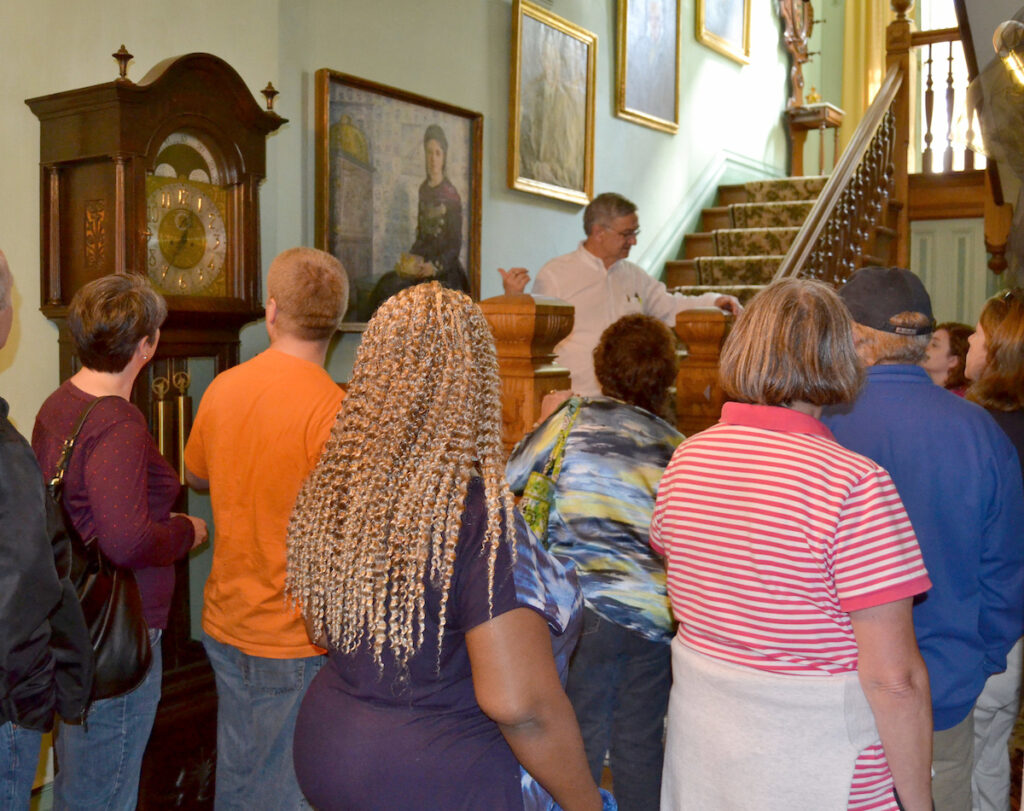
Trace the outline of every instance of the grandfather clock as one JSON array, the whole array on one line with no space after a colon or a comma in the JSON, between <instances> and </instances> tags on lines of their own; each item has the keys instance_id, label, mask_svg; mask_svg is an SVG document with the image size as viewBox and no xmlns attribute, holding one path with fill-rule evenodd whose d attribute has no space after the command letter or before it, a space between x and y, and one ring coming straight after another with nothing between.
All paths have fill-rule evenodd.
<instances>
[{"instance_id":1,"label":"grandfather clock","mask_svg":"<svg viewBox=\"0 0 1024 811\"><path fill-rule=\"evenodd\" d=\"M71 376L76 366L65 318L72 294L88 281L112 273L144 273L167 300L169 312L156 357L137 381L132 400L146 413L163 452L180 469L180 453L190 423L189 362L199 358L216 373L238 362L240 327L262 316L258 188L265 175L266 137L286 121L273 111L274 88L265 88L267 110L262 109L238 74L216 55L194 53L161 61L137 84L126 76L132 55L122 47L115 55L121 74L110 82L26 100L40 121L41 257L41 311L59 326L60 379ZM188 562L180 563L169 628L163 639L164 673L163 696L144 763L139 809L212 807L216 702L213 677L200 643L190 638Z\"/></svg>"}]
</instances>

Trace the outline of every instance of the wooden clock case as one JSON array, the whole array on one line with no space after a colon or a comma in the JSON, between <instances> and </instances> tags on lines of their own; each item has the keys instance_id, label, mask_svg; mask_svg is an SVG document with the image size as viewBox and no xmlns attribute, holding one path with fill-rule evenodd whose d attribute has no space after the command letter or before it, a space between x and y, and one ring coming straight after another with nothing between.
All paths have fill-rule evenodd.
<instances>
[{"instance_id":1,"label":"wooden clock case","mask_svg":"<svg viewBox=\"0 0 1024 811\"><path fill-rule=\"evenodd\" d=\"M26 100L40 122L41 258L41 311L59 326L60 379L66 379L77 369L65 316L72 295L85 283L111 273L146 273L147 245L146 177L153 172L158 150L171 133L184 132L198 136L210 149L221 181L227 188L224 224L227 244L222 295L166 296L169 311L155 359L139 377L132 398L145 415L153 415L153 382L158 374L169 378L191 358L212 358L215 374L239 361L239 331L244 324L262 317L258 186L265 175L266 137L286 121L270 109L263 110L234 69L213 54L194 53L160 62L137 84L125 77L130 55L123 48L115 57L121 65L121 77L106 83ZM216 695L212 672L200 643L191 638L187 560L177 564L177 584L168 628L163 637L164 678L163 696L143 765L139 809L212 807L216 735ZM172 465L180 467L176 445L167 454ZM275 93L270 85L264 92L269 108ZM178 508L187 510L187 494Z\"/></svg>"}]
</instances>

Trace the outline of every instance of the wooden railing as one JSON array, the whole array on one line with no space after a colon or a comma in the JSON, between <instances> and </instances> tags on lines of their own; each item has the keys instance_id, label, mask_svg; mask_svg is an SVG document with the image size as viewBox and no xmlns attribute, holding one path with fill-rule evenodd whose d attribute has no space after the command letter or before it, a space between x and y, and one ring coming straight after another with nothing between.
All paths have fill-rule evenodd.
<instances>
[{"instance_id":1,"label":"wooden railing","mask_svg":"<svg viewBox=\"0 0 1024 811\"><path fill-rule=\"evenodd\" d=\"M1008 206L1003 207L996 168L990 164L985 175L974 170L973 132L969 123L963 137L955 133L955 108L965 105L966 87L956 88L951 64L962 33L956 28L914 32L906 15L911 3L907 0L891 0L897 16L887 29L887 74L877 94L774 277L796 276L816 278L835 285L843 284L858 267L870 263L909 266L910 215L915 210L919 218L984 217L986 246L990 253L989 267L998 272L1007 264L1003 258L1010 222ZM923 175L909 175L911 135L911 63L915 49L928 49L922 56L924 121L921 135ZM934 78L935 46L947 45L944 59L949 63L944 78ZM932 172L936 129L944 139L941 174ZM936 84L944 84L945 122L935 123ZM956 150L962 148L963 171L954 171ZM943 204L943 195L958 202L952 207Z\"/></svg>"},{"instance_id":2,"label":"wooden railing","mask_svg":"<svg viewBox=\"0 0 1024 811\"><path fill-rule=\"evenodd\" d=\"M797 275L837 284L843 283L854 270L893 193L897 144L896 107L905 84L904 73L895 64L890 69L878 93L775 274L776 279Z\"/></svg>"},{"instance_id":3,"label":"wooden railing","mask_svg":"<svg viewBox=\"0 0 1024 811\"><path fill-rule=\"evenodd\" d=\"M954 172L955 163L960 162L963 170L969 171L975 168L975 151L971 148L974 134L971 119L967 114L966 97L966 86L957 89L953 67L956 56L964 57L959 27L910 33L912 48L928 49L921 56L924 116L922 140L921 171L929 174L935 172L934 149L935 131L942 127L943 121L935 121L936 75L940 76L938 82L944 85L943 97L945 111L942 156L942 173ZM961 136L956 130L957 119L962 117L966 124L966 132ZM947 63L944 77L935 68L936 60ZM960 161L955 161L959 153Z\"/></svg>"}]
</instances>

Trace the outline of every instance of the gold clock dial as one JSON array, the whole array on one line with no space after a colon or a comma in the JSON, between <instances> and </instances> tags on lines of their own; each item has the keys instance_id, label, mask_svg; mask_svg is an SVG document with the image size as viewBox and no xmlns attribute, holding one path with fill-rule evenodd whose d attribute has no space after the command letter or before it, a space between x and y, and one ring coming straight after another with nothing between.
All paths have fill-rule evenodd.
<instances>
[{"instance_id":1,"label":"gold clock dial","mask_svg":"<svg viewBox=\"0 0 1024 811\"><path fill-rule=\"evenodd\" d=\"M149 233L147 256L148 276L161 292L171 295L224 295L225 282L226 236L223 214L213 197L219 190L206 184L177 180L167 181L152 176L148 181L147 212L147 226Z\"/></svg>"}]
</instances>

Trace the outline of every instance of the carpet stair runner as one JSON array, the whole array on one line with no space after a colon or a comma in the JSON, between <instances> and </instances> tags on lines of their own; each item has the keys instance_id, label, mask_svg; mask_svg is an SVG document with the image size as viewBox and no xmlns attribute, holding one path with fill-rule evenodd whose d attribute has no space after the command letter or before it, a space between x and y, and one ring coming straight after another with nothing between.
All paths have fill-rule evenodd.
<instances>
[{"instance_id":1,"label":"carpet stair runner","mask_svg":"<svg viewBox=\"0 0 1024 811\"><path fill-rule=\"evenodd\" d=\"M797 177L719 186L717 207L703 209L701 223L703 231L685 236L682 259L666 262L664 281L668 287L692 295L713 291L737 296L744 303L769 283L826 181L827 177Z\"/></svg>"}]
</instances>

